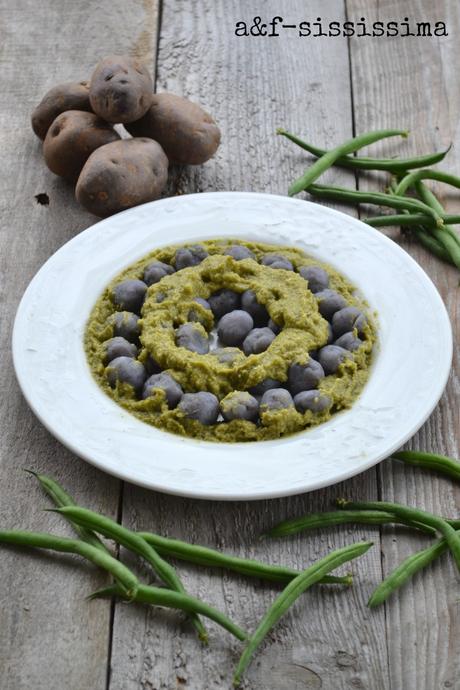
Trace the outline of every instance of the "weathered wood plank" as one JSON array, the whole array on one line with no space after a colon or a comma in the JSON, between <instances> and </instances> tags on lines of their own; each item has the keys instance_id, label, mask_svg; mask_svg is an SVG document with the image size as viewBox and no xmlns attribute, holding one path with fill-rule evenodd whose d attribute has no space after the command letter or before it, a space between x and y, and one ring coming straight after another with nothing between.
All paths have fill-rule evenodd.
<instances>
[{"instance_id":1,"label":"weathered wood plank","mask_svg":"<svg viewBox=\"0 0 460 690\"><path fill-rule=\"evenodd\" d=\"M33 481L20 470L28 466L59 478L81 502L113 515L118 512L119 482L95 470L62 447L35 418L22 398L13 373L10 350L11 328L19 299L32 276L52 253L79 231L95 222L95 218L82 210L74 200L72 189L47 171L41 155L40 146L30 127L30 113L47 89L59 82L87 77L91 68L102 55L117 51L130 51L144 57L152 66L156 47L157 2L124 3L118 0L100 3L46 0L40 3L24 0L13 2L1 0L1 27L2 99L0 109L0 129L2 160L0 175L0 205L2 220L0 259L2 278L0 285L2 317L0 354L2 371L0 474L0 523L2 527L48 529L69 533L59 520L43 514L41 509L49 504ZM110 635L110 604L106 602L85 603L84 597L104 581L104 576L92 568L69 557L57 558L2 548L0 563L0 686L5 690L32 687L36 690L50 690L64 687L97 690L105 689ZM33 197L38 193L48 193L50 206L40 206Z\"/></svg>"},{"instance_id":2,"label":"weathered wood plank","mask_svg":"<svg viewBox=\"0 0 460 690\"><path fill-rule=\"evenodd\" d=\"M286 126L319 142L339 141L352 135L347 43L343 40L307 42L289 37L237 39L232 33L236 20L251 20L253 11L245 2L226 3L208 0L198 3L166 1L163 5L158 64L157 90L170 90L197 100L214 113L223 131L223 143L216 157L204 166L178 172L171 191L246 190L285 193L289 182L302 171L303 159L299 151L273 134L277 126ZM305 596L272 634L248 674L249 686L254 689L341 688L358 687L386 690L388 686L383 609L370 617L364 605L374 583L380 579L381 567L378 546L353 567L360 585L351 592L316 589ZM127 526L153 530L246 555L301 568L334 547L371 535L379 545L379 533L366 530L337 530L298 539L261 543L257 536L265 528L284 517L327 507L344 492L361 498L377 496L374 470L354 480L325 491L284 500L225 504L170 497L125 486L122 520ZM114 625L111 690L155 689L185 687L196 690L228 687L240 645L211 625L211 645L202 649L189 625L184 628L176 615L142 611L133 606L117 606ZM189 590L224 610L246 628L252 631L276 593L259 583L179 565ZM309 3L308 15L344 20L342 1ZM305 2L282 3L285 20L299 21L305 18ZM280 13L280 5L273 0L262 4L266 20ZM354 176L334 170L330 176L339 183L352 182Z\"/></svg>"},{"instance_id":3,"label":"weathered wood plank","mask_svg":"<svg viewBox=\"0 0 460 690\"><path fill-rule=\"evenodd\" d=\"M460 58L460 49L453 37L459 30L460 18L457 3L445 3L442 12L432 3L411 0L402 6L397 2L380 3L377 18L373 0L348 0L349 19L356 20L362 16L385 21L400 19L404 16L432 22L443 19L447 22L450 36L446 38L398 38L382 40L356 39L351 41L351 54L356 126L358 133L373 128L394 127L410 128L412 135L402 147L384 142L373 151L402 150L411 154L426 152L453 143L454 147L441 168L457 172L460 164L458 123L460 104L454 69ZM391 687L409 690L427 690L458 687L460 672L460 620L458 602L460 591L458 576L450 559L446 557L428 569L388 602L386 613ZM460 364L458 344L460 333L460 296L458 286L458 272L434 258L395 229L388 233L414 256L435 282L447 306L452 323L455 342L453 367L447 388L438 407L428 421L408 446L459 457L460 427ZM460 506L460 490L447 480L387 461L380 470L382 496L386 499L419 506L441 514L457 514ZM387 573L407 555L426 544L426 540L401 536L396 540L390 535L383 539L383 566ZM448 195L446 188L434 185L451 212L459 212L458 194ZM363 187L372 183L363 181Z\"/></svg>"}]
</instances>

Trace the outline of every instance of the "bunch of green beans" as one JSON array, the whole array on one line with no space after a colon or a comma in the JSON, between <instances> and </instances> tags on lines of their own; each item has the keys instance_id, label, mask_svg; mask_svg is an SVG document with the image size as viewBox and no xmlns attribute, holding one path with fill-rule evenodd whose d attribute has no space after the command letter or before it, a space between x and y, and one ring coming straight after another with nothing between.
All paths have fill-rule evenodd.
<instances>
[{"instance_id":1,"label":"bunch of green beans","mask_svg":"<svg viewBox=\"0 0 460 690\"><path fill-rule=\"evenodd\" d=\"M65 506L55 510L74 525L85 529L91 532L96 532L115 541L126 548L140 556L150 564L157 575L171 590L185 595L186 591L174 568L161 557L155 549L140 536L109 518L84 508L76 506ZM193 613L192 621L198 632L200 639L207 642L207 635L206 630L199 618Z\"/></svg>"},{"instance_id":2,"label":"bunch of green beans","mask_svg":"<svg viewBox=\"0 0 460 690\"><path fill-rule=\"evenodd\" d=\"M77 505L71 496L54 480L44 475L30 472L39 482L45 492L57 507L53 511L64 517L79 535L81 539L70 539L42 533L19 531L0 531L0 543L48 549L78 554L104 569L114 577L116 583L90 594L89 599L116 596L126 600L180 610L191 614L202 640L207 640L206 632L198 616L203 616L215 622L232 634L239 640L248 642L236 670L234 682L238 684L254 653L266 635L301 594L314 584L351 584L351 576L340 577L331 575L331 571L343 564L363 554L372 546L371 542L358 543L334 551L305 570L299 572L291 569L227 555L208 548L173 539L169 539L149 532L133 532L107 517ZM201 565L225 568L244 575L284 583L286 587L270 607L252 636L248 634L221 612L200 600L187 594L174 568L161 555L167 555ZM142 584L129 568L111 555L104 543L99 539L98 534L113 540L141 557L151 565L156 575L163 581L167 588Z\"/></svg>"},{"instance_id":3,"label":"bunch of green beans","mask_svg":"<svg viewBox=\"0 0 460 690\"><path fill-rule=\"evenodd\" d=\"M445 552L450 550L460 571L460 519L449 519L434 515L428 512L394 503L378 501L357 503L340 498L337 502L339 510L309 514L285 521L271 528L264 536L273 537L284 537L310 530L344 524L366 524L370 525L401 524L431 534L440 532L443 536L430 546L408 557L383 580L370 597L368 605L374 607L383 603L389 596L403 585L416 573L420 571ZM394 454L393 458L422 469L433 470L456 480L460 480L460 462L445 456L426 452L406 450Z\"/></svg>"},{"instance_id":4,"label":"bunch of green beans","mask_svg":"<svg viewBox=\"0 0 460 690\"><path fill-rule=\"evenodd\" d=\"M412 235L420 244L437 257L455 266L460 270L460 236L451 226L460 222L460 215L448 215L435 196L424 184L422 180L431 179L460 189L460 178L452 174L425 167L435 164L443 160L449 150L406 159L381 159L349 156L363 147L386 138L396 136L407 136L407 132L400 130L384 130L365 133L345 142L339 146L329 150L319 148L282 129L278 129L277 133L285 137L303 149L314 155L317 159L305 172L302 176L293 182L288 191L290 196L306 191L314 197L358 205L367 204L392 208L400 212L395 214L379 215L363 219L374 228L399 225L409 229ZM315 181L333 165L341 166L358 170L384 170L397 177L397 183L390 185L388 192L367 192L331 186L319 185ZM415 190L417 197L405 195L409 190Z\"/></svg>"},{"instance_id":5,"label":"bunch of green beans","mask_svg":"<svg viewBox=\"0 0 460 690\"><path fill-rule=\"evenodd\" d=\"M266 535L273 537L280 537L292 535L312 529L328 527L341 524L367 524L371 525L390 524L403 524L420 530L422 525L420 520L424 520L427 514L422 511L415 511L419 521L409 520L406 511L401 515L400 509L406 507L395 504L377 502L367 503L353 503L342 500L339 503L341 510L306 515L292 520L288 520L272 528ZM408 557L378 586L370 598L368 604L371 608L381 604L394 592L404 584L416 573L428 565L450 548L446 538L442 538L429 547ZM457 531L460 539L460 520L445 520L434 516L437 520L444 520L452 529ZM425 524L425 531L433 532L431 524ZM420 464L423 467L432 467Z\"/></svg>"},{"instance_id":6,"label":"bunch of green beans","mask_svg":"<svg viewBox=\"0 0 460 690\"><path fill-rule=\"evenodd\" d=\"M258 561L228 555L211 548L188 543L183 541L164 537L150 532L133 533L108 518L103 518L103 526L106 536L117 541L121 534L125 545L129 549L127 538L132 545L131 537L142 537L146 543L154 548L157 553L198 565L225 569L244 575L268 581L286 583L298 576L298 571L281 566L268 564ZM107 549L94 532L94 517L103 517L86 509L82 515L74 500L56 481L44 475L25 470L36 477L45 493L47 493L58 508L78 508L77 513L66 510L57 511L68 520L76 532L87 542L98 546L108 553ZM352 576L334 576L328 575L321 580L319 584L331 584L352 585ZM130 548L143 557L145 550L136 539L136 547ZM154 557L153 567L162 578L161 569L157 570L158 559ZM174 570L164 560L162 566ZM174 581L174 575L169 571L169 578ZM168 584L168 575L162 579ZM81 527L84 523L88 527ZM151 557L150 553L146 560Z\"/></svg>"}]
</instances>

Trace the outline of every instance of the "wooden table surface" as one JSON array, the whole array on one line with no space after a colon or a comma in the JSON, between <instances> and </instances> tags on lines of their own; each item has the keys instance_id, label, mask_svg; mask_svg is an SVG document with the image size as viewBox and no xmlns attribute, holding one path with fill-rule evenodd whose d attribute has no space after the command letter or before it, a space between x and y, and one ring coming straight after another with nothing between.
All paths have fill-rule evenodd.
<instances>
[{"instance_id":1,"label":"wooden table surface","mask_svg":"<svg viewBox=\"0 0 460 690\"><path fill-rule=\"evenodd\" d=\"M388 461L338 486L289 499L225 503L190 500L147 491L105 475L71 454L45 430L25 403L15 379L11 358L11 331L17 305L30 279L53 252L97 220L76 204L71 188L47 170L29 123L31 111L47 89L62 81L87 78L98 59L106 54L126 52L143 58L155 74L156 90L170 90L199 101L215 115L224 135L216 157L203 166L173 171L169 194L222 190L242 190L285 194L289 182L305 168L307 157L274 133L278 125L328 147L362 131L387 127L410 128L412 135L399 151L416 154L455 144L446 164L452 172L460 173L459 5L453 0L437 4L427 0L324 0L251 3L219 0L59 0L1 0L1 189L1 396L0 527L48 529L71 534L56 516L41 512L48 505L35 482L20 469L29 467L58 478L82 504L118 518L126 527L146 529L298 568L350 541L372 537L376 546L354 566L356 585L351 589L317 587L301 598L268 638L248 672L245 687L257 690L439 690L460 688L460 585L451 559L445 555L375 611L365 607L371 591L400 560L426 543L426 538L395 529L336 528L266 544L257 540L260 531L283 518L329 507L336 496L400 501L442 514L459 515L460 489L453 482ZM210 647L201 647L187 623L173 612L84 600L86 595L107 581L103 574L76 558L2 548L0 559L0 690L104 690L210 690L228 688L240 645L211 623ZM286 31L278 38L234 37L234 23L261 14L267 19L281 14L289 24L321 16L325 21L401 19L405 16L432 21L445 19L450 36L441 38L298 38ZM180 565L187 589L223 610L245 628L252 629L275 596L276 588L219 572ZM455 346L452 374L439 406L408 446L459 457L460 359ZM449 311L457 344L460 336L458 274L393 229L387 233L416 259L435 282ZM355 185L354 175L335 169L325 178L338 184ZM459 195L437 189L450 210L460 212ZM361 178L360 187L383 188L383 177ZM393 153L397 145L388 141L372 150ZM47 193L50 205L38 205L35 194Z\"/></svg>"}]
</instances>

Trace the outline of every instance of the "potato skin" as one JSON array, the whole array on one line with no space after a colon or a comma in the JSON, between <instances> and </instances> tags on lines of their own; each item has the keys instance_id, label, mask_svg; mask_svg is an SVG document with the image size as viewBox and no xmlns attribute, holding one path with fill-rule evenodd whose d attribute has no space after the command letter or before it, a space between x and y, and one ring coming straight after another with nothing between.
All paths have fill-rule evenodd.
<instances>
[{"instance_id":1,"label":"potato skin","mask_svg":"<svg viewBox=\"0 0 460 690\"><path fill-rule=\"evenodd\" d=\"M73 180L77 178L86 161L93 151L106 144L119 140L120 138L111 125L107 123L93 113L71 110L62 113L57 117L49 128L43 146L43 150L45 161L49 169L57 175Z\"/></svg>"},{"instance_id":2,"label":"potato skin","mask_svg":"<svg viewBox=\"0 0 460 690\"><path fill-rule=\"evenodd\" d=\"M147 138L133 138L110 143L99 148L89 157L80 174L76 188L76 198L85 208L96 215L104 217L123 210L158 198L167 184L168 160L162 148L157 142Z\"/></svg>"},{"instance_id":3,"label":"potato skin","mask_svg":"<svg viewBox=\"0 0 460 690\"><path fill-rule=\"evenodd\" d=\"M60 84L50 89L33 111L31 118L31 122L34 133L41 139L44 140L50 126L57 116L63 112L69 110L78 110L91 112L92 110L89 99L89 82L85 81L79 82L68 82Z\"/></svg>"},{"instance_id":4,"label":"potato skin","mask_svg":"<svg viewBox=\"0 0 460 690\"><path fill-rule=\"evenodd\" d=\"M145 115L139 120L127 126L128 131L134 136L147 136L159 142L165 151L171 163L195 165L202 164L214 155L220 143L221 135L219 129L211 116L196 103L171 93L153 94L151 106Z\"/></svg>"},{"instance_id":5,"label":"potato skin","mask_svg":"<svg viewBox=\"0 0 460 690\"><path fill-rule=\"evenodd\" d=\"M91 77L89 96L92 110L105 120L112 123L129 123L142 117L150 106L153 88L151 76L145 66L139 61L128 56L121 56L113 55L105 58L99 62Z\"/></svg>"}]
</instances>

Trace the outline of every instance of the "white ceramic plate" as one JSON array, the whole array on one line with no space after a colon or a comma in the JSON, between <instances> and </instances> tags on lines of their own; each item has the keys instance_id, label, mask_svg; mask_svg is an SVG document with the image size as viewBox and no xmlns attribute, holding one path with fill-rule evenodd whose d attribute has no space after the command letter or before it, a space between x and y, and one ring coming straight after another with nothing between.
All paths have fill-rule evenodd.
<instances>
[{"instance_id":1,"label":"white ceramic plate","mask_svg":"<svg viewBox=\"0 0 460 690\"><path fill-rule=\"evenodd\" d=\"M347 215L313 203L278 196L247 193L209 193L170 198L140 206L100 222L75 237L52 256L32 280L18 308L13 335L13 351L16 374L25 397L39 419L67 447L102 470L145 487L181 495L212 499L256 499L300 493L330 485L361 472L389 455L411 437L433 411L447 382L452 356L452 332L446 311L436 288L415 261L381 233ZM92 378L81 342L89 312L105 286L119 271L156 247L172 244L215 237L230 236L272 243L291 244L335 266L359 288L379 317L379 348L370 378L356 405L316 428L281 440L255 443L217 444L178 437L142 423L106 396Z\"/></svg>"}]
</instances>

